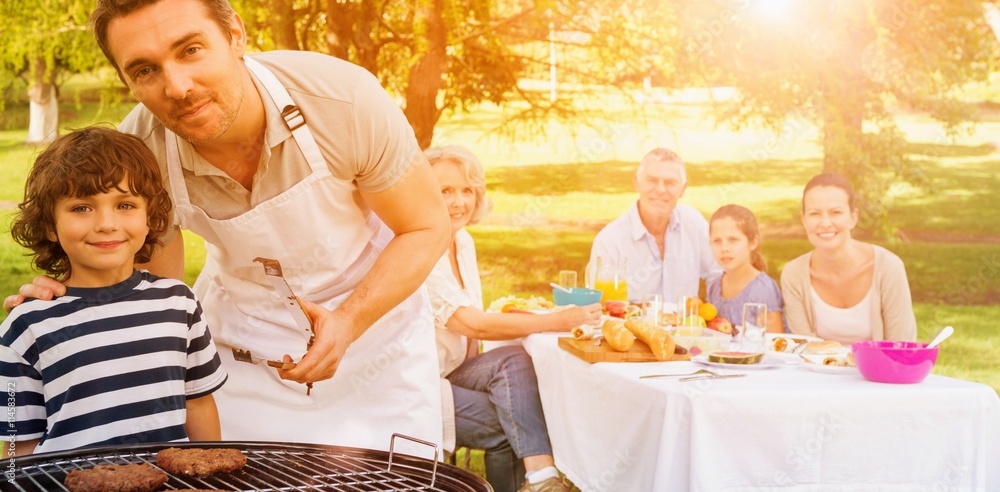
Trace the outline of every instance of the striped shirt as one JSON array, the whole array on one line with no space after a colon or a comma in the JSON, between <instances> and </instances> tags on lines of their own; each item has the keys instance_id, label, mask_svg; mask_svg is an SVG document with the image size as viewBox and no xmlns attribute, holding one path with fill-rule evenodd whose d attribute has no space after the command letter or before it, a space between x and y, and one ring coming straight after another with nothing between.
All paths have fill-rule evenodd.
<instances>
[{"instance_id":1,"label":"striped shirt","mask_svg":"<svg viewBox=\"0 0 1000 492\"><path fill-rule=\"evenodd\" d=\"M8 416L8 436L19 441L42 438L35 453L91 446L187 440L185 400L205 396L220 388L227 378L202 315L202 309L191 290L181 282L138 271L117 285L99 288L67 288L67 294L51 301L31 300L15 308L0 328L0 376L5 380L8 394L15 394L15 416Z\"/></svg>"}]
</instances>

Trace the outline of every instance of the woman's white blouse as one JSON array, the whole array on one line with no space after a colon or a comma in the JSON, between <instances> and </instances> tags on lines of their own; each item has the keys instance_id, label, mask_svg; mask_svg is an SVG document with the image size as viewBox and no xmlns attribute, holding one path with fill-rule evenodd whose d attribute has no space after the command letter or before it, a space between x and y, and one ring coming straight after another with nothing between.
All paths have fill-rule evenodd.
<instances>
[{"instance_id":1,"label":"woman's white blouse","mask_svg":"<svg viewBox=\"0 0 1000 492\"><path fill-rule=\"evenodd\" d=\"M814 306L817 335L826 340L833 340L844 343L860 340L872 340L873 332L871 324L872 294L873 289L869 289L865 297L857 304L848 308L840 308L828 305L810 285L810 292Z\"/></svg>"},{"instance_id":2,"label":"woman's white blouse","mask_svg":"<svg viewBox=\"0 0 1000 492\"><path fill-rule=\"evenodd\" d=\"M426 282L432 308L436 330L436 338L441 376L445 377L463 362L467 354L467 341L466 337L447 329L446 324L459 307L472 307L482 310L483 306L481 281L479 275L474 242L470 234L463 229L456 234L455 241L459 271L465 286L464 290L453 274L447 251L435 265Z\"/></svg>"}]
</instances>

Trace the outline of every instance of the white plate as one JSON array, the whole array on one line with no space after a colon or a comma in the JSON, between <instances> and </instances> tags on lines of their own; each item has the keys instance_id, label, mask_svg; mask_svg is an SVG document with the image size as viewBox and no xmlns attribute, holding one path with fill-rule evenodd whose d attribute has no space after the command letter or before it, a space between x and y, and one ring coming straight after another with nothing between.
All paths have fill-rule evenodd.
<instances>
[{"instance_id":1,"label":"white plate","mask_svg":"<svg viewBox=\"0 0 1000 492\"><path fill-rule=\"evenodd\" d=\"M701 354L691 357L691 361L709 366L730 369L744 369L748 370L767 369L785 366L797 365L802 362L791 359L787 361L769 354L765 354L761 361L756 364L734 364L717 362L713 362L708 359L708 354Z\"/></svg>"},{"instance_id":2,"label":"white plate","mask_svg":"<svg viewBox=\"0 0 1000 492\"><path fill-rule=\"evenodd\" d=\"M823 366L824 361L829 358L834 358L840 363L846 362L852 352L851 347L842 347L837 350L822 354L799 354L800 358L805 360L805 363L819 366Z\"/></svg>"},{"instance_id":3,"label":"white plate","mask_svg":"<svg viewBox=\"0 0 1000 492\"><path fill-rule=\"evenodd\" d=\"M786 347L783 352L787 353L791 353L794 349L800 345L800 340L804 340L806 342L823 341L823 339L816 337L805 335L801 335L786 333L768 333L765 335L767 351L772 352L778 352L773 350L774 344L774 340L778 338L785 338L788 342Z\"/></svg>"},{"instance_id":4,"label":"white plate","mask_svg":"<svg viewBox=\"0 0 1000 492\"><path fill-rule=\"evenodd\" d=\"M857 367L849 366L839 366L818 364L810 362L807 362L800 365L805 368L814 372L829 374L860 374Z\"/></svg>"}]
</instances>

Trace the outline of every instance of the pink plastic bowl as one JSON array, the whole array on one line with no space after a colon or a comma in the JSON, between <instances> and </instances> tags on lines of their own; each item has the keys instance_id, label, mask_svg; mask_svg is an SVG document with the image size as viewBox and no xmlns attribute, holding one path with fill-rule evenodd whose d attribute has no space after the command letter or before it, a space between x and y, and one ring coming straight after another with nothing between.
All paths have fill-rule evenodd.
<instances>
[{"instance_id":1,"label":"pink plastic bowl","mask_svg":"<svg viewBox=\"0 0 1000 492\"><path fill-rule=\"evenodd\" d=\"M919 383L930 373L936 362L939 346L927 350L926 343L918 342L890 341L860 341L852 343L852 350L857 367L863 376L870 381L903 384Z\"/></svg>"}]
</instances>

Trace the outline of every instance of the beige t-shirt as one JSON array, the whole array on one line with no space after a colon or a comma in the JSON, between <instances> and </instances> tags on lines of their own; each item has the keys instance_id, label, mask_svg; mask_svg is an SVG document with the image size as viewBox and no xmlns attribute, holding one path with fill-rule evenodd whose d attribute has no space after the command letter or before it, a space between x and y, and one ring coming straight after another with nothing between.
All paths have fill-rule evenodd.
<instances>
[{"instance_id":1,"label":"beige t-shirt","mask_svg":"<svg viewBox=\"0 0 1000 492\"><path fill-rule=\"evenodd\" d=\"M376 78L363 68L330 56L304 51L274 51L249 55L273 72L299 107L334 177L356 183L352 199L363 208L358 189L368 192L381 192L397 182L421 152L410 126L398 106L381 87ZM264 102L267 127L264 150L251 190L247 190L195 152L192 146L181 140L179 151L191 202L206 211L211 218L223 220L238 216L259 204L280 194L309 175L310 169L278 110L258 80L254 77L254 83ZM123 121L118 130L139 136L156 155L166 184L167 175L164 127L141 103ZM170 231L164 242L173 237Z\"/></svg>"}]
</instances>

